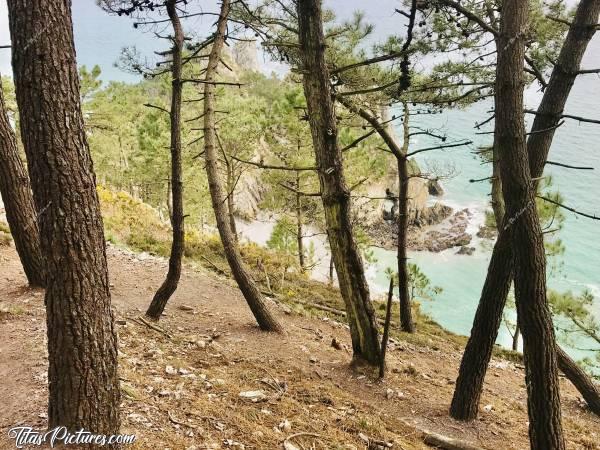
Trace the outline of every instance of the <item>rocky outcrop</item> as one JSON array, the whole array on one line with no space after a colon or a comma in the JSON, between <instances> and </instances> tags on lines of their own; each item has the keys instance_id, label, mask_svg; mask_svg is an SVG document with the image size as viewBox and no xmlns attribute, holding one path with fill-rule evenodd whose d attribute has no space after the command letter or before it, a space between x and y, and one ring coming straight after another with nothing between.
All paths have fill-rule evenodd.
<instances>
[{"instance_id":1,"label":"rocky outcrop","mask_svg":"<svg viewBox=\"0 0 600 450\"><path fill-rule=\"evenodd\" d=\"M461 254L472 254L474 248L468 247L472 240L472 236L465 231L473 214L467 208L456 212L446 205L437 202L435 205L425 208L421 216L421 222L417 225L414 220L409 226L407 245L409 250L420 251L440 252L451 248L460 247ZM397 225L395 221L381 221L367 230L377 246L394 251L397 244ZM425 221L423 217L427 217L429 221Z\"/></svg>"},{"instance_id":2,"label":"rocky outcrop","mask_svg":"<svg viewBox=\"0 0 600 450\"><path fill-rule=\"evenodd\" d=\"M246 220L251 220L255 218L260 209L259 205L262 200L266 190L265 186L261 179L261 171L259 168L248 170L242 174L236 186L235 199L235 215Z\"/></svg>"},{"instance_id":3,"label":"rocky outcrop","mask_svg":"<svg viewBox=\"0 0 600 450\"><path fill-rule=\"evenodd\" d=\"M475 247L463 246L455 253L458 255L473 255L476 250L476 248Z\"/></svg>"},{"instance_id":4,"label":"rocky outcrop","mask_svg":"<svg viewBox=\"0 0 600 450\"><path fill-rule=\"evenodd\" d=\"M432 206L423 208L413 219L409 219L409 223L418 227L434 225L438 224L452 215L453 209L450 207L441 203L437 202Z\"/></svg>"},{"instance_id":5,"label":"rocky outcrop","mask_svg":"<svg viewBox=\"0 0 600 450\"><path fill-rule=\"evenodd\" d=\"M428 180L428 190L430 195L434 196L439 197L444 195L444 190L439 180L437 179L430 179L432 180Z\"/></svg>"},{"instance_id":6,"label":"rocky outcrop","mask_svg":"<svg viewBox=\"0 0 600 450\"><path fill-rule=\"evenodd\" d=\"M497 238L498 232L496 228L497 227L492 227L484 225L482 225L479 229L476 235L480 238L484 239L488 239L492 240Z\"/></svg>"},{"instance_id":7,"label":"rocky outcrop","mask_svg":"<svg viewBox=\"0 0 600 450\"><path fill-rule=\"evenodd\" d=\"M260 65L258 59L257 45L256 41L239 41L233 46L232 55L233 59L237 65L242 69L248 71L256 72L260 71Z\"/></svg>"}]
</instances>

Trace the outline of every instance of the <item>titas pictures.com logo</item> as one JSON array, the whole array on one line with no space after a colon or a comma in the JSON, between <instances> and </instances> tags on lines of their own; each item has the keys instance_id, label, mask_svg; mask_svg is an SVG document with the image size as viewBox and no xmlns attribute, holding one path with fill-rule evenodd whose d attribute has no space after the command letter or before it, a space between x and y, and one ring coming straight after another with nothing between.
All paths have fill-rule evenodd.
<instances>
[{"instance_id":1,"label":"titas pictures.com logo","mask_svg":"<svg viewBox=\"0 0 600 450\"><path fill-rule=\"evenodd\" d=\"M36 430L32 427L26 426L18 426L10 429L8 435L10 439L14 439L16 448L23 448L26 446L36 446L49 445L50 448L54 448L60 445L64 446L87 445L107 446L114 445L129 445L134 443L136 439L135 435L120 434L112 435L95 434L89 431L82 429L75 432L69 432L66 427L60 426L47 431Z\"/></svg>"}]
</instances>

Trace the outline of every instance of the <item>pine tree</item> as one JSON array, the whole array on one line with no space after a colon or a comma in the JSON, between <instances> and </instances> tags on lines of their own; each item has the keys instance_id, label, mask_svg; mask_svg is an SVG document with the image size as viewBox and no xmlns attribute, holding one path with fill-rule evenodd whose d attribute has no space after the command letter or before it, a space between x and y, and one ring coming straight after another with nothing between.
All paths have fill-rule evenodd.
<instances>
[{"instance_id":1,"label":"pine tree","mask_svg":"<svg viewBox=\"0 0 600 450\"><path fill-rule=\"evenodd\" d=\"M103 227L94 174L84 127L75 52L70 2L59 0L9 0L8 7L13 54L12 61L20 118L21 134L27 157L33 193L39 216L41 246L46 259L47 274L46 301L49 373L48 427L64 426L72 432L83 428L94 433L111 435L118 433L120 389L117 371L117 341L111 304Z\"/></svg>"},{"instance_id":2,"label":"pine tree","mask_svg":"<svg viewBox=\"0 0 600 450\"><path fill-rule=\"evenodd\" d=\"M2 84L0 81L0 191L4 203L7 219L21 263L30 286L35 287L45 287L45 271L44 262L40 245L39 232L36 213L28 174L18 152L16 137L10 122L4 96Z\"/></svg>"}]
</instances>

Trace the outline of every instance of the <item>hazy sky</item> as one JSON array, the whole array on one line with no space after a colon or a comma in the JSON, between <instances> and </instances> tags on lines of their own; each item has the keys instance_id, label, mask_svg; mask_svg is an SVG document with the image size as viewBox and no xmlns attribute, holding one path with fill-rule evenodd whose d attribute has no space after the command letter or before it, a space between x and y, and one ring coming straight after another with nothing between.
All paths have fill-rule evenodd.
<instances>
[{"instance_id":1,"label":"hazy sky","mask_svg":"<svg viewBox=\"0 0 600 450\"><path fill-rule=\"evenodd\" d=\"M103 79L135 80L133 76L124 73L114 67L114 62L118 59L121 49L125 46L135 45L144 54L150 55L165 44L157 42L152 34L133 29L131 20L123 17L110 16L96 6L96 0L73 0L73 17L78 60L78 64L90 66L98 64L102 67ZM376 36L386 36L405 32L403 17L393 11L403 5L403 0L323 0L326 6L333 9L340 20L347 19L357 10L362 10L366 16L366 20L376 26L375 31ZM0 0L0 45L9 44L9 36L6 0ZM186 26L204 34L215 20L213 18L186 20ZM10 51L0 49L0 73L10 74ZM217 0L199 0L205 10L215 10ZM567 0L568 4L575 4L576 0Z\"/></svg>"},{"instance_id":2,"label":"hazy sky","mask_svg":"<svg viewBox=\"0 0 600 450\"><path fill-rule=\"evenodd\" d=\"M102 67L104 79L112 79L133 80L132 76L125 74L113 66L124 46L135 45L145 54L150 54L165 43L160 43L150 34L133 29L129 18L110 16L97 7L94 0L73 0L73 17L78 61L79 65L90 65L98 64ZM335 10L341 20L350 17L354 11L359 9L364 11L369 22L376 24L378 33L385 35L394 33L399 29L404 29L401 16L394 13L394 8L401 7L401 0L325 0L325 5ZM6 0L0 0L0 45L9 44L9 36ZM0 49L0 72L10 75L10 51ZM209 19L187 20L188 27L205 31L214 22L214 18ZM213 10L216 4L216 0L203 0L201 3L206 10Z\"/></svg>"}]
</instances>

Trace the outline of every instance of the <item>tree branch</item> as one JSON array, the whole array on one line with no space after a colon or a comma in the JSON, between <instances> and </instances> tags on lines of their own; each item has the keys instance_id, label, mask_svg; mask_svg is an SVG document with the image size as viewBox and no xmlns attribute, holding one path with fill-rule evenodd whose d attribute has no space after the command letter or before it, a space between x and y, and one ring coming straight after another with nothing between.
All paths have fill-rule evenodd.
<instances>
[{"instance_id":1,"label":"tree branch","mask_svg":"<svg viewBox=\"0 0 600 450\"><path fill-rule=\"evenodd\" d=\"M469 145L473 143L474 142L469 140L461 143L448 144L444 144L439 146L430 147L417 150L410 152L406 155L407 158L419 153L436 150L439 149L451 148Z\"/></svg>"},{"instance_id":2,"label":"tree branch","mask_svg":"<svg viewBox=\"0 0 600 450\"><path fill-rule=\"evenodd\" d=\"M572 212L578 215L595 220L600 220L600 217L593 215L581 212L575 209L558 202L546 197L538 195L537 197L545 201Z\"/></svg>"},{"instance_id":3,"label":"tree branch","mask_svg":"<svg viewBox=\"0 0 600 450\"><path fill-rule=\"evenodd\" d=\"M156 105L148 104L144 104L145 107L153 108L159 110L168 114L170 114L170 111L162 107Z\"/></svg>"},{"instance_id":4,"label":"tree branch","mask_svg":"<svg viewBox=\"0 0 600 450\"><path fill-rule=\"evenodd\" d=\"M582 170L594 170L594 167L578 166L567 165L567 164L550 161L546 161L546 164L551 165L553 165L567 168L571 169Z\"/></svg>"},{"instance_id":5,"label":"tree branch","mask_svg":"<svg viewBox=\"0 0 600 450\"><path fill-rule=\"evenodd\" d=\"M231 158L239 162L250 165L258 167L262 169L274 170L295 171L317 171L319 167L311 166L302 166L298 167L292 166L282 166L265 164L261 162L255 162L239 158L233 155L230 155Z\"/></svg>"}]
</instances>

